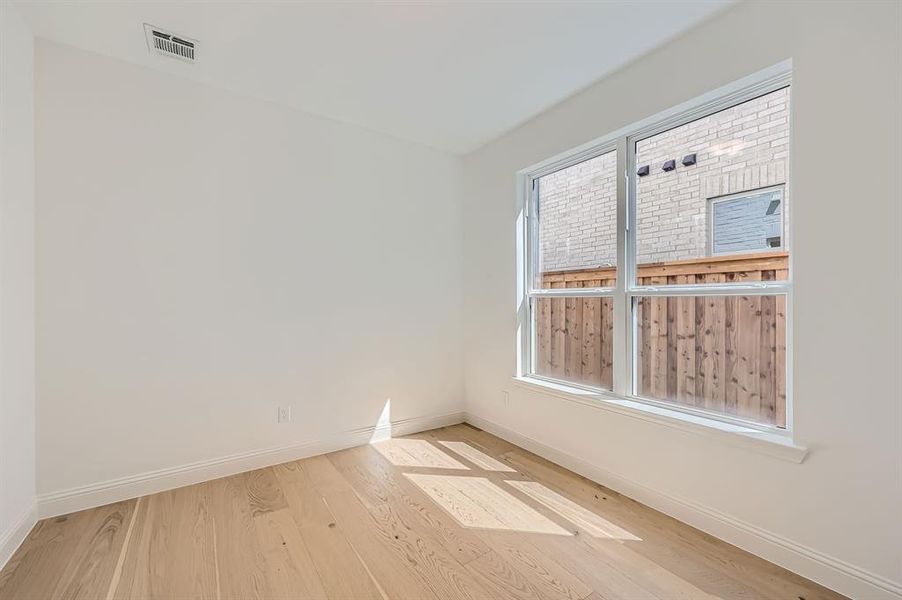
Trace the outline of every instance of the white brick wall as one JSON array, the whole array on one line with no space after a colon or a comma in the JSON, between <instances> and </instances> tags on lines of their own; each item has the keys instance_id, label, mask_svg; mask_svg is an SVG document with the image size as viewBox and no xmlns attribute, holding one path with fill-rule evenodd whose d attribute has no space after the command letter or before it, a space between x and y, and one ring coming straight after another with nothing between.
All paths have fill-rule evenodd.
<instances>
[{"instance_id":1,"label":"white brick wall","mask_svg":"<svg viewBox=\"0 0 902 600\"><path fill-rule=\"evenodd\" d=\"M540 252L540 270L547 271L602 266L612 266L616 264L616 179L616 152L608 153L541 178L539 182L540 214L539 242Z\"/></svg>"},{"instance_id":2,"label":"white brick wall","mask_svg":"<svg viewBox=\"0 0 902 600\"><path fill-rule=\"evenodd\" d=\"M637 179L637 249L639 263L667 261L707 256L709 246L708 207L710 198L786 183L788 177L789 91L784 89L638 142L636 150L636 166L650 165L650 175ZM547 271L613 265L616 257L615 242L615 155L610 153L540 179L540 235L541 269ZM789 218L788 190L784 190L782 209L786 225ZM697 164L685 167L681 163L682 156L697 153ZM664 172L661 165L668 159L676 159L677 170Z\"/></svg>"}]
</instances>

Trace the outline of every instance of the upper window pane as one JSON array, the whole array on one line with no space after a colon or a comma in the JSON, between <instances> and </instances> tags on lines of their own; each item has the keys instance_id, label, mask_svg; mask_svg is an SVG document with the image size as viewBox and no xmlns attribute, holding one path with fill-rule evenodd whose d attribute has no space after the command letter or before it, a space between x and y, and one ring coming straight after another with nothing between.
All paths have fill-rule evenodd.
<instances>
[{"instance_id":1,"label":"upper window pane","mask_svg":"<svg viewBox=\"0 0 902 600\"><path fill-rule=\"evenodd\" d=\"M642 140L636 143L636 246L639 284L678 284L740 282L757 279L788 279L789 169L789 88L784 88Z\"/></svg>"},{"instance_id":2,"label":"upper window pane","mask_svg":"<svg viewBox=\"0 0 902 600\"><path fill-rule=\"evenodd\" d=\"M614 287L616 279L616 152L612 151L537 179L537 198L538 238L536 279L535 288L582 287Z\"/></svg>"}]
</instances>

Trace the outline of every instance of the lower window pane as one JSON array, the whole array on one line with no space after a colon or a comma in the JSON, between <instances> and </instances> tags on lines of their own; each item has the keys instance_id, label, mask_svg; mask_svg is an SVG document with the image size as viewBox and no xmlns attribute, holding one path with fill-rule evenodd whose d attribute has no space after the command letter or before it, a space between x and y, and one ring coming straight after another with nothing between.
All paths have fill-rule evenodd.
<instances>
[{"instance_id":1,"label":"lower window pane","mask_svg":"<svg viewBox=\"0 0 902 600\"><path fill-rule=\"evenodd\" d=\"M536 298L533 303L534 325L534 374L545 377L609 390L612 386L613 376L613 299L608 297L572 298Z\"/></svg>"},{"instance_id":2,"label":"lower window pane","mask_svg":"<svg viewBox=\"0 0 902 600\"><path fill-rule=\"evenodd\" d=\"M783 428L786 424L786 299L784 295L710 296L646 297L637 299L637 383L639 396L714 412Z\"/></svg>"}]
</instances>

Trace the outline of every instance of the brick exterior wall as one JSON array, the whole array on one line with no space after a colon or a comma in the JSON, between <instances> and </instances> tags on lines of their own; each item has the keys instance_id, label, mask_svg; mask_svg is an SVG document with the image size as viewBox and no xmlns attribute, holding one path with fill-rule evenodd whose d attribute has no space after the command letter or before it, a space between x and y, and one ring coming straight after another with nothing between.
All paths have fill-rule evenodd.
<instances>
[{"instance_id":1,"label":"brick exterior wall","mask_svg":"<svg viewBox=\"0 0 902 600\"><path fill-rule=\"evenodd\" d=\"M539 180L539 230L540 270L547 271L603 266L614 266L616 262L616 152L611 152L545 176Z\"/></svg>"},{"instance_id":2,"label":"brick exterior wall","mask_svg":"<svg viewBox=\"0 0 902 600\"><path fill-rule=\"evenodd\" d=\"M637 250L639 263L660 262L709 256L711 247L709 220L711 199L772 186L782 186L788 180L789 90L783 89L640 141L636 148L636 166L650 165L649 175L637 178ZM540 267L542 271L588 268L614 265L616 257L616 156L610 153L541 178L539 183L540 211ZM789 210L788 190L784 188L780 208L784 222L783 230L788 232ZM682 157L696 152L697 163L688 167L681 164ZM663 162L676 159L676 170L662 171Z\"/></svg>"}]
</instances>

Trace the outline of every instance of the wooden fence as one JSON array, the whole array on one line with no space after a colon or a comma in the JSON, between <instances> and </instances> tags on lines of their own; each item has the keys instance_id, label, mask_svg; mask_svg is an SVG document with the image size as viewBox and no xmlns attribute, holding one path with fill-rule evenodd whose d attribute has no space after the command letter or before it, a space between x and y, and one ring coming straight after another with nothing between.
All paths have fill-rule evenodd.
<instances>
[{"instance_id":1,"label":"wooden fence","mask_svg":"<svg viewBox=\"0 0 902 600\"><path fill-rule=\"evenodd\" d=\"M786 382L785 378L786 342L785 297L777 295L751 296L646 297L638 300L637 347L639 358L638 395L720 412L784 428L785 422ZM613 300L609 298L540 298L536 300L536 374L610 389L613 378ZM639 265L637 276L639 285L747 282L788 278L788 253L775 252L750 255L706 258ZM542 284L546 289L614 286L615 269L608 268L543 273Z\"/></svg>"}]
</instances>

